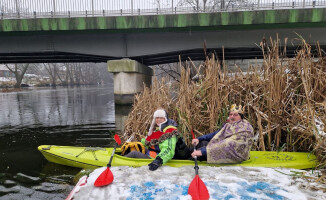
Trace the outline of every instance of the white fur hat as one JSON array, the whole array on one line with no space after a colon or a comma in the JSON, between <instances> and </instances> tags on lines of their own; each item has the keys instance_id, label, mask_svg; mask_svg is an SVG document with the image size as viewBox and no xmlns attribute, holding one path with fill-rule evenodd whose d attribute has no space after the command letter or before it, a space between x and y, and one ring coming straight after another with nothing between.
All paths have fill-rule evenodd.
<instances>
[{"instance_id":1,"label":"white fur hat","mask_svg":"<svg viewBox=\"0 0 326 200\"><path fill-rule=\"evenodd\" d=\"M148 132L148 136L150 136L152 134L154 126L155 126L155 118L160 117L164 117L165 119L166 120L162 123L161 124L165 123L167 120L167 114L165 110L161 109L157 109L154 113L152 122L150 128Z\"/></svg>"}]
</instances>

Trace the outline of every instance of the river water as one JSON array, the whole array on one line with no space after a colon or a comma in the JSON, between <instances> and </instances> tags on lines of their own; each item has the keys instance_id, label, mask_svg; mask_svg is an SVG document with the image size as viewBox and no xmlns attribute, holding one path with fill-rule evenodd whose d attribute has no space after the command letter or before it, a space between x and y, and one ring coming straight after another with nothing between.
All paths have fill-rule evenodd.
<instances>
[{"instance_id":1,"label":"river water","mask_svg":"<svg viewBox=\"0 0 326 200\"><path fill-rule=\"evenodd\" d=\"M115 130L115 110L113 90L113 84L104 86L91 86L85 87L29 89L25 91L5 93L0 93L0 199L65 199L74 185L73 178L79 171L79 169L59 165L47 162L36 148L41 144L62 145L85 146L111 146L113 141L111 136L108 130Z\"/></svg>"}]
</instances>

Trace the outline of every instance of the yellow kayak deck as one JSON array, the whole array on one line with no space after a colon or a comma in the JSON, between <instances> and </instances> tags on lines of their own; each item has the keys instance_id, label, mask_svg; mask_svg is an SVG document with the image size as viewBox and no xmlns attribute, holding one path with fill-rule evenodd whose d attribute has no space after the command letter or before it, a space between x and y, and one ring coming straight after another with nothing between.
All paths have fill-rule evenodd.
<instances>
[{"instance_id":1,"label":"yellow kayak deck","mask_svg":"<svg viewBox=\"0 0 326 200\"><path fill-rule=\"evenodd\" d=\"M89 147L59 146L51 145L42 145L37 148L49 162L80 168L97 168L107 165L112 154L113 148ZM271 168L278 167L300 169L304 169L315 168L317 165L317 160L315 154L304 152L282 152L260 151L250 151L250 159L238 164L208 164L206 161L198 162L198 165L207 166L236 166L259 167L269 167ZM111 164L111 166L125 166L138 167L147 165L153 160L149 159L128 158L120 155L121 149L117 148ZM164 165L175 167L180 167L190 165L194 165L194 161L190 160L171 160Z\"/></svg>"}]
</instances>

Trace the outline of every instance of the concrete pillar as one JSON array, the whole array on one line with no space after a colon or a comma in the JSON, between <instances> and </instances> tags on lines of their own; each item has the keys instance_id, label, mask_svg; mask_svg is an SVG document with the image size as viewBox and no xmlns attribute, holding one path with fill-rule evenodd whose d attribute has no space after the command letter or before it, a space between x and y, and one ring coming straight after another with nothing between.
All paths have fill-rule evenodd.
<instances>
[{"instance_id":1,"label":"concrete pillar","mask_svg":"<svg viewBox=\"0 0 326 200\"><path fill-rule=\"evenodd\" d=\"M122 134L124 131L125 123L128 117L129 112L131 111L132 105L120 105L116 104L115 107L115 124L116 130L120 131Z\"/></svg>"},{"instance_id":2,"label":"concrete pillar","mask_svg":"<svg viewBox=\"0 0 326 200\"><path fill-rule=\"evenodd\" d=\"M108 61L108 71L113 73L114 77L114 91L115 103L123 105L128 104L133 104L133 99L135 94L141 92L145 83L149 87L151 84L153 74L153 70L147 66L144 65L134 60L126 59L122 59L120 60L112 60Z\"/></svg>"}]
</instances>

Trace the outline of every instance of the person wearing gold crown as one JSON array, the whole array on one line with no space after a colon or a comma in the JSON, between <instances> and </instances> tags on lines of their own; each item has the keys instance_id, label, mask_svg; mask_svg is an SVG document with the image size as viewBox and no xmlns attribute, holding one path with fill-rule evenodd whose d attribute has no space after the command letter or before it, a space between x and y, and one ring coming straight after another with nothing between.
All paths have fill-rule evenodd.
<instances>
[{"instance_id":1,"label":"person wearing gold crown","mask_svg":"<svg viewBox=\"0 0 326 200\"><path fill-rule=\"evenodd\" d=\"M253 132L253 128L249 122L244 119L244 108L240 105L232 104L231 106L227 123L219 130L209 134L201 136L196 139L191 140L193 145L197 146L197 150L196 150L190 155L193 157L197 156L199 160L207 160L207 163L217 164L228 163L239 163L243 161L248 160L250 156L250 149L253 142L254 133Z\"/></svg>"}]
</instances>

